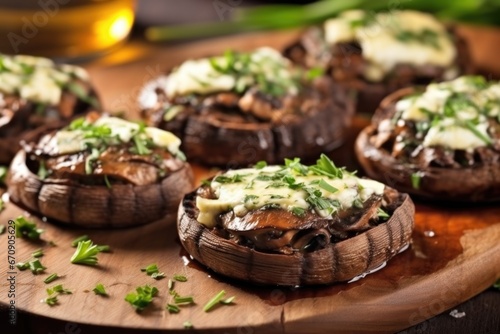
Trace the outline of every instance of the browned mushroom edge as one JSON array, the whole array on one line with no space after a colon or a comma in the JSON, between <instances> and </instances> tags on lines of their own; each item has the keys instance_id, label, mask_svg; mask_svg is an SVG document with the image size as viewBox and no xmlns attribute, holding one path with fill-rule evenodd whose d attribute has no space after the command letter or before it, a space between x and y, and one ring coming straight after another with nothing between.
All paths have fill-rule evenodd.
<instances>
[{"instance_id":1,"label":"browned mushroom edge","mask_svg":"<svg viewBox=\"0 0 500 334\"><path fill-rule=\"evenodd\" d=\"M38 134L30 133L35 130L44 131L51 129L59 128L67 124L73 119L90 111L101 111L101 105L98 97L90 81L79 78L75 75L72 75L70 80L61 87L61 96L60 101L56 104L41 103L34 100L22 98L18 93L10 94L0 92L0 165L5 165L9 164L15 155L21 148L19 143L23 140L29 140ZM63 67L54 65L55 69ZM46 89L41 85L40 90Z\"/></svg>"},{"instance_id":2,"label":"browned mushroom edge","mask_svg":"<svg viewBox=\"0 0 500 334\"><path fill-rule=\"evenodd\" d=\"M362 50L358 43L340 43L329 47L325 42L322 27L312 27L305 31L299 40L284 49L284 55L295 63L308 68L317 67L325 68L326 73L330 74L338 84L353 89L357 92L355 111L362 113L373 113L384 98L391 93L401 88L419 85L423 85L444 80L444 69L440 67L427 65L423 66L413 66L406 64L399 65L380 82L372 82L365 79L363 75L363 69L366 65L366 61L363 57ZM450 27L449 32L457 50L457 56L454 63L459 70L457 75L474 73L475 67L466 41L457 31L454 27Z\"/></svg>"},{"instance_id":3,"label":"browned mushroom edge","mask_svg":"<svg viewBox=\"0 0 500 334\"><path fill-rule=\"evenodd\" d=\"M409 196L386 187L382 198L373 198L365 202L362 208L345 210L333 219L325 219L310 212L300 219L286 210L270 206L250 211L242 217L236 217L231 210L220 214L217 218L218 224L213 227L207 227L198 221L199 210L196 204L196 197L210 196L208 186L203 186L186 195L179 207L177 228L182 245L194 259L216 272L232 278L263 285L276 285L295 286L328 284L356 279L385 265L388 260L409 246L414 225L414 206ZM384 221L374 218L374 214L381 206L389 216ZM237 224L242 230L234 231ZM266 228L259 229L259 225L266 225Z\"/></svg>"},{"instance_id":4,"label":"browned mushroom edge","mask_svg":"<svg viewBox=\"0 0 500 334\"><path fill-rule=\"evenodd\" d=\"M406 155L410 152L404 149L395 157L389 144L394 140L395 133L388 135L385 141L377 139L379 133L378 128L382 121L392 119L395 114L395 105L399 100L422 90L422 88L405 88L395 92L384 99L372 119L372 124L361 131L355 143L355 152L359 162L368 176L392 186L400 191L405 192L423 199L444 202L494 202L500 200L500 133L497 132L496 144L492 146L476 148L471 152L460 150L447 150L441 147L425 148L420 147L421 152L414 158L410 158ZM469 163L467 167L460 164L467 156ZM425 155L426 159L417 159Z\"/></svg>"},{"instance_id":5,"label":"browned mushroom edge","mask_svg":"<svg viewBox=\"0 0 500 334\"><path fill-rule=\"evenodd\" d=\"M299 95L270 96L254 88L238 93L232 91L182 97L169 101L163 88L169 79L169 75L158 78L146 85L141 95L157 101L154 107L148 108L141 106L143 117L148 125L155 126L172 132L182 139L182 149L190 161L196 161L209 165L222 166L226 168L249 165L263 160L273 163L281 162L285 157L296 156L306 159L317 156L342 144L345 132L349 126L354 112L354 93L346 87L335 84L328 76L321 76L311 81L303 80ZM178 108L173 119L165 121L166 110L173 107Z\"/></svg>"},{"instance_id":6,"label":"browned mushroom edge","mask_svg":"<svg viewBox=\"0 0 500 334\"><path fill-rule=\"evenodd\" d=\"M107 147L92 163L96 165L93 172L88 174L85 169L86 162L92 152L83 151L72 154L50 155L51 146L48 140L55 132L44 133L39 142L24 145L23 149L18 152L11 164L6 180L11 201L51 220L65 224L93 228L125 227L145 224L161 219L167 215L175 214L179 202L185 194L193 189L193 174L189 165L164 149L150 147L152 153L144 155L130 153L130 143ZM39 176L42 162L45 175Z\"/></svg>"}]
</instances>

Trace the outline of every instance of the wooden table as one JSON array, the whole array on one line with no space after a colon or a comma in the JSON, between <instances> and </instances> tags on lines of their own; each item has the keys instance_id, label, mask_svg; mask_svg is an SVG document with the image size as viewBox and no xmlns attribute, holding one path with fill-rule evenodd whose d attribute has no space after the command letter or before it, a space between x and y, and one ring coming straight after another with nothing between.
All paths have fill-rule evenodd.
<instances>
[{"instance_id":1,"label":"wooden table","mask_svg":"<svg viewBox=\"0 0 500 334\"><path fill-rule=\"evenodd\" d=\"M500 275L500 208L493 206L465 208L438 207L428 203L418 203L413 247L395 258L382 270L354 283L303 289L277 287L257 288L225 279L208 271L189 259L176 240L173 217L138 228L109 231L70 229L34 218L46 230L43 239L56 241L57 247L17 240L17 261L25 260L33 250L41 246L47 251L41 262L48 267L47 274L54 272L66 276L50 285L60 283L73 290L74 294L60 297L60 305L51 308L39 301L45 296L43 278L47 275L35 276L28 272L17 273L17 305L20 310L17 327L8 327L4 310L0 327L2 333L141 333L147 330L183 331L183 321L190 320L198 331L205 333L314 333L393 332L409 328L406 333L463 332L499 333L500 293L488 290L464 304L460 304L487 289ZM296 32L262 33L166 46L148 45L134 40L120 51L87 65L96 86L109 110L126 112L130 118L137 118L136 95L145 83L186 58L215 54L226 48L246 50L263 45L282 47L296 36ZM155 262L170 277L175 273L186 274L190 281L176 284L179 293L194 295L198 305L185 308L178 315L171 315L163 309L169 299L166 280L154 281L138 269ZM496 30L463 28L463 33L472 41L474 57L487 74L495 75L500 68L496 61L496 47L500 42L500 34ZM96 268L69 265L69 258L74 250L69 244L73 237L87 233L99 244L110 244L114 252L99 255L100 266ZM123 300L126 293L145 283L157 286L161 292L153 307L139 315ZM337 163L356 169L360 169L352 154L352 142L358 131L369 121L360 115L355 120L348 139L342 148L329 153ZM209 314L200 311L203 304L222 288L236 297L236 305L222 307ZM5 305L7 293L5 258L0 273L1 303ZM99 281L108 287L110 297L102 298L89 292ZM0 217L1 223L23 212L10 203ZM194 165L198 181L214 171ZM464 318L456 319L447 314L454 308L467 313ZM5 236L0 236L0 248L3 255L7 248Z\"/></svg>"}]
</instances>

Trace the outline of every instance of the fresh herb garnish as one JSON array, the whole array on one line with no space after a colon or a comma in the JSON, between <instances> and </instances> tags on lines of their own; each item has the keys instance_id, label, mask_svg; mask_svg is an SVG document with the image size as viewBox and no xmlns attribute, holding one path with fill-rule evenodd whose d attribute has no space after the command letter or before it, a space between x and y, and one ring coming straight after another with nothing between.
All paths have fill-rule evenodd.
<instances>
[{"instance_id":1,"label":"fresh herb garnish","mask_svg":"<svg viewBox=\"0 0 500 334\"><path fill-rule=\"evenodd\" d=\"M183 305L194 304L194 298L191 296L175 296L174 299L175 304L178 305Z\"/></svg>"},{"instance_id":2,"label":"fresh herb garnish","mask_svg":"<svg viewBox=\"0 0 500 334\"><path fill-rule=\"evenodd\" d=\"M418 172L411 174L411 183L413 188L418 190L419 188L420 190L421 178L421 174Z\"/></svg>"},{"instance_id":3,"label":"fresh herb garnish","mask_svg":"<svg viewBox=\"0 0 500 334\"><path fill-rule=\"evenodd\" d=\"M154 279L158 280L163 278L166 277L164 273L159 271L159 269L157 265L155 264L151 264L146 267L147 268L142 268L141 271L146 272L147 275L152 277Z\"/></svg>"},{"instance_id":4,"label":"fresh herb garnish","mask_svg":"<svg viewBox=\"0 0 500 334\"><path fill-rule=\"evenodd\" d=\"M45 163L42 159L42 161L40 161L39 166L37 173L37 175L41 180L45 180L48 176L49 175L49 171L47 169L45 165Z\"/></svg>"},{"instance_id":5,"label":"fresh herb garnish","mask_svg":"<svg viewBox=\"0 0 500 334\"><path fill-rule=\"evenodd\" d=\"M152 287L148 285L140 286L136 288L135 292L132 292L126 295L125 300L131 304L137 312L141 312L149 305L150 305L153 300L153 298L157 295L159 291L156 287Z\"/></svg>"},{"instance_id":6,"label":"fresh herb garnish","mask_svg":"<svg viewBox=\"0 0 500 334\"><path fill-rule=\"evenodd\" d=\"M39 259L36 259L28 262L29 266L29 268L33 274L37 275L45 271L46 267L43 266Z\"/></svg>"},{"instance_id":7,"label":"fresh herb garnish","mask_svg":"<svg viewBox=\"0 0 500 334\"><path fill-rule=\"evenodd\" d=\"M229 75L235 78L235 86L234 90L238 93L242 93L252 87L257 87L258 90L267 95L274 96L281 96L298 88L300 80L300 73L288 68L288 63L284 60L270 56L264 53L253 58L253 54L236 52L230 50L226 50L223 57L210 58L209 63L214 70L224 75ZM283 73L289 73L284 76Z\"/></svg>"},{"instance_id":8,"label":"fresh herb garnish","mask_svg":"<svg viewBox=\"0 0 500 334\"><path fill-rule=\"evenodd\" d=\"M377 210L377 216L382 219L386 219L390 218L390 215L381 208L379 207Z\"/></svg>"},{"instance_id":9,"label":"fresh herb garnish","mask_svg":"<svg viewBox=\"0 0 500 334\"><path fill-rule=\"evenodd\" d=\"M204 307L203 310L204 312L208 312L212 310L215 306L219 304L220 302L224 297L226 293L225 290L222 290L211 299L207 303Z\"/></svg>"},{"instance_id":10,"label":"fresh herb garnish","mask_svg":"<svg viewBox=\"0 0 500 334\"><path fill-rule=\"evenodd\" d=\"M175 281L182 282L187 282L187 280L188 280L186 276L177 274L173 274L175 275L173 277Z\"/></svg>"},{"instance_id":11,"label":"fresh herb garnish","mask_svg":"<svg viewBox=\"0 0 500 334\"><path fill-rule=\"evenodd\" d=\"M235 298L234 296L226 299L224 299L225 294L226 294L225 290L221 290L220 292L207 302L203 309L204 312L210 312L215 307L220 304L231 304Z\"/></svg>"},{"instance_id":12,"label":"fresh herb garnish","mask_svg":"<svg viewBox=\"0 0 500 334\"><path fill-rule=\"evenodd\" d=\"M56 273L54 273L50 275L46 278L45 277L44 283L47 284L48 284L54 281L59 278L58 274Z\"/></svg>"},{"instance_id":13,"label":"fresh herb garnish","mask_svg":"<svg viewBox=\"0 0 500 334\"><path fill-rule=\"evenodd\" d=\"M169 313L178 313L180 312L180 308L176 305L172 304L167 304L166 306L166 310L167 309Z\"/></svg>"},{"instance_id":14,"label":"fresh herb garnish","mask_svg":"<svg viewBox=\"0 0 500 334\"><path fill-rule=\"evenodd\" d=\"M298 207L293 207L291 211L295 216L301 217L301 218L305 216L306 210L302 208Z\"/></svg>"},{"instance_id":15,"label":"fresh herb garnish","mask_svg":"<svg viewBox=\"0 0 500 334\"><path fill-rule=\"evenodd\" d=\"M36 223L35 223L28 220L24 217L20 216L14 220L15 224L16 236L17 237L27 238L33 240L40 240L40 235L45 231L42 229L38 229Z\"/></svg>"},{"instance_id":16,"label":"fresh herb garnish","mask_svg":"<svg viewBox=\"0 0 500 334\"><path fill-rule=\"evenodd\" d=\"M235 174L231 176L231 177L223 175L216 176L214 179L214 181L221 183L238 183L243 181L243 178L244 176L240 174Z\"/></svg>"},{"instance_id":17,"label":"fresh herb garnish","mask_svg":"<svg viewBox=\"0 0 500 334\"><path fill-rule=\"evenodd\" d=\"M97 265L98 263L97 255L99 252L98 245L94 245L91 240L87 240L83 241L78 241L77 248L70 261L74 264Z\"/></svg>"},{"instance_id":18,"label":"fresh herb garnish","mask_svg":"<svg viewBox=\"0 0 500 334\"><path fill-rule=\"evenodd\" d=\"M102 283L98 283L92 291L97 295L105 296L109 296L108 295L103 284Z\"/></svg>"},{"instance_id":19,"label":"fresh herb garnish","mask_svg":"<svg viewBox=\"0 0 500 334\"><path fill-rule=\"evenodd\" d=\"M0 183L4 184L5 182L6 174L7 176L8 167L4 166L0 166Z\"/></svg>"},{"instance_id":20,"label":"fresh herb garnish","mask_svg":"<svg viewBox=\"0 0 500 334\"><path fill-rule=\"evenodd\" d=\"M259 170L262 169L267 166L267 162L265 161L261 161L257 162L254 166L254 168Z\"/></svg>"},{"instance_id":21,"label":"fresh herb garnish","mask_svg":"<svg viewBox=\"0 0 500 334\"><path fill-rule=\"evenodd\" d=\"M401 30L396 32L395 36L398 40L406 43L413 42L417 42L426 45L430 46L436 49L440 49L439 41L439 37L438 33L432 30L425 28L419 32L408 30Z\"/></svg>"},{"instance_id":22,"label":"fresh herb garnish","mask_svg":"<svg viewBox=\"0 0 500 334\"><path fill-rule=\"evenodd\" d=\"M316 165L310 166L309 169L313 172L318 175L322 175L327 176L331 178L339 178L339 179L343 178L343 168L337 168L333 162L329 157L322 153L320 157L317 161Z\"/></svg>"},{"instance_id":23,"label":"fresh herb garnish","mask_svg":"<svg viewBox=\"0 0 500 334\"><path fill-rule=\"evenodd\" d=\"M184 321L183 326L186 329L190 329L194 328L193 324L191 322L187 320L188 321Z\"/></svg>"},{"instance_id":24,"label":"fresh herb garnish","mask_svg":"<svg viewBox=\"0 0 500 334\"><path fill-rule=\"evenodd\" d=\"M50 297L50 296L44 299L44 301L47 305L51 306L51 307L56 305L57 303L58 305L58 300L57 295L55 296Z\"/></svg>"},{"instance_id":25,"label":"fresh herb garnish","mask_svg":"<svg viewBox=\"0 0 500 334\"><path fill-rule=\"evenodd\" d=\"M80 236L73 240L71 244L72 247L77 247L78 243L82 241L86 241L90 239L88 235L83 235L81 236Z\"/></svg>"},{"instance_id":26,"label":"fresh herb garnish","mask_svg":"<svg viewBox=\"0 0 500 334\"><path fill-rule=\"evenodd\" d=\"M334 193L338 191L338 189L334 187L325 181L326 180L321 179L318 184L319 187L331 193Z\"/></svg>"},{"instance_id":27,"label":"fresh herb garnish","mask_svg":"<svg viewBox=\"0 0 500 334\"><path fill-rule=\"evenodd\" d=\"M32 253L32 257L37 258L44 256L44 253L42 249L38 249L36 250Z\"/></svg>"},{"instance_id":28,"label":"fresh herb garnish","mask_svg":"<svg viewBox=\"0 0 500 334\"><path fill-rule=\"evenodd\" d=\"M49 294L49 295L53 293L66 294L72 294L72 293L69 289L65 289L62 284L59 284L51 288L47 289L47 291Z\"/></svg>"}]
</instances>

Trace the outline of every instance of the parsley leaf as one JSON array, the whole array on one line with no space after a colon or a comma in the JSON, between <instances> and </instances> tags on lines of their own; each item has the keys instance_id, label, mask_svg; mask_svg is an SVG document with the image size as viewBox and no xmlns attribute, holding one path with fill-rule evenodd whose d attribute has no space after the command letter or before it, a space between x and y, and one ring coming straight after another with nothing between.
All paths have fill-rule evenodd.
<instances>
[{"instance_id":1,"label":"parsley leaf","mask_svg":"<svg viewBox=\"0 0 500 334\"><path fill-rule=\"evenodd\" d=\"M20 216L14 220L15 224L16 236L17 237L27 238L33 240L40 240L40 235L45 231L42 229L38 229L36 223L35 223L28 220L24 217Z\"/></svg>"},{"instance_id":2,"label":"parsley leaf","mask_svg":"<svg viewBox=\"0 0 500 334\"><path fill-rule=\"evenodd\" d=\"M94 245L90 239L85 241L79 241L77 245L77 249L71 258L71 263L75 264L94 265L98 265L98 260L96 256L100 251L99 250L98 245Z\"/></svg>"},{"instance_id":3,"label":"parsley leaf","mask_svg":"<svg viewBox=\"0 0 500 334\"><path fill-rule=\"evenodd\" d=\"M137 312L141 312L148 306L152 303L153 299L159 292L156 287L152 287L148 285L143 286L136 287L136 292L132 292L126 295L125 300L131 304Z\"/></svg>"}]
</instances>

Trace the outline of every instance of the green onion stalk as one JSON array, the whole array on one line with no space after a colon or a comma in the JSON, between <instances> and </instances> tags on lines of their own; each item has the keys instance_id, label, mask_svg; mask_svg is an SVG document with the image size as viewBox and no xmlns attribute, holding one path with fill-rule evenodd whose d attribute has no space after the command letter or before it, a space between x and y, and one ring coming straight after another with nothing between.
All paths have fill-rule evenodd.
<instances>
[{"instance_id":1,"label":"green onion stalk","mask_svg":"<svg viewBox=\"0 0 500 334\"><path fill-rule=\"evenodd\" d=\"M463 23L500 26L500 0L464 0L460 1L452 0L354 0L347 1L337 0L321 0L310 4L304 5L277 4L273 5L267 5L245 8L235 8L231 20L220 22L212 22L150 27L146 31L146 38L152 41L169 41L193 38L200 38L209 37L231 33L238 33L262 30L271 30L295 28L318 24L329 18L334 17L345 10L357 8L372 11L388 11L402 9L413 9L432 13L442 20Z\"/></svg>"}]
</instances>

